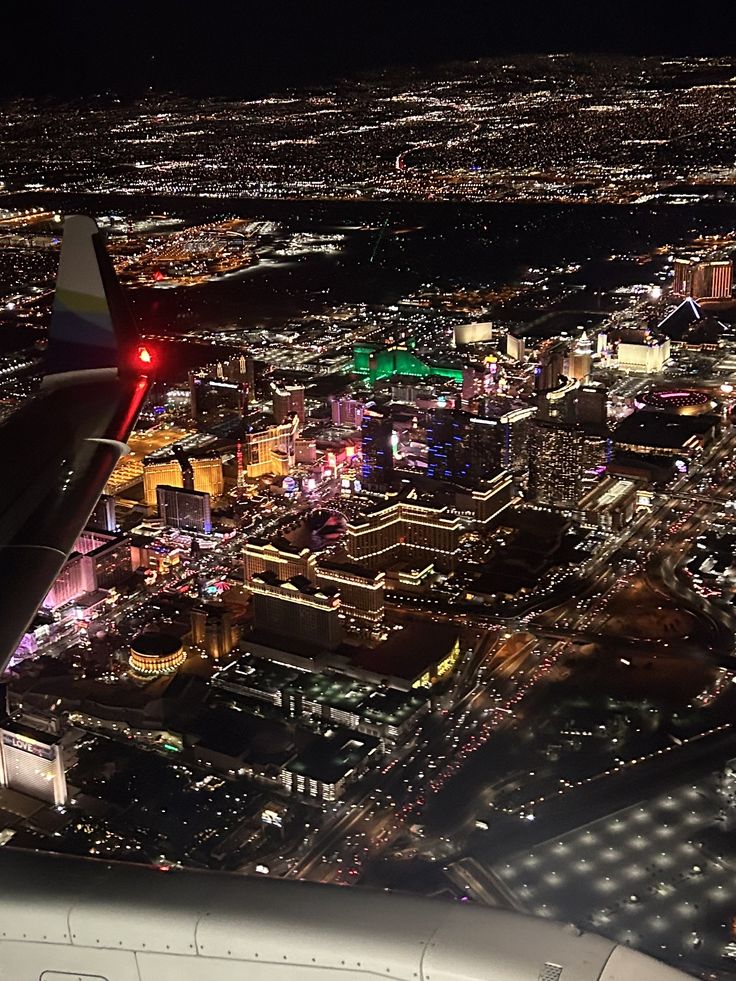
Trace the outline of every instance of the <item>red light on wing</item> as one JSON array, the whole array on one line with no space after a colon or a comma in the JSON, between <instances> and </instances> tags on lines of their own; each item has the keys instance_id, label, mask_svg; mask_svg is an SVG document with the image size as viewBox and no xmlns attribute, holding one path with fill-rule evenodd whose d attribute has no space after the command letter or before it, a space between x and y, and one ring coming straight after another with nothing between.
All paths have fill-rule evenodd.
<instances>
[{"instance_id":1,"label":"red light on wing","mask_svg":"<svg viewBox=\"0 0 736 981\"><path fill-rule=\"evenodd\" d=\"M149 348L144 345L139 345L137 352L138 361L143 365L150 366L153 362L153 355Z\"/></svg>"}]
</instances>

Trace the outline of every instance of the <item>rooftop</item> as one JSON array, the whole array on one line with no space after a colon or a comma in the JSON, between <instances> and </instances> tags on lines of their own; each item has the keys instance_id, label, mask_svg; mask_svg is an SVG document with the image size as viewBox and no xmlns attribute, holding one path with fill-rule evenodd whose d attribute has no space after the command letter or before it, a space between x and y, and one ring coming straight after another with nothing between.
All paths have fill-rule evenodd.
<instances>
[{"instance_id":1,"label":"rooftop","mask_svg":"<svg viewBox=\"0 0 736 981\"><path fill-rule=\"evenodd\" d=\"M288 766L288 770L326 784L333 784L352 773L362 762L378 748L379 742L377 738L340 727L327 730L323 735L315 735Z\"/></svg>"},{"instance_id":2,"label":"rooftop","mask_svg":"<svg viewBox=\"0 0 736 981\"><path fill-rule=\"evenodd\" d=\"M720 422L719 417L712 414L705 414L697 416L683 416L668 412L650 412L644 410L634 412L619 423L614 432L614 440L616 444L638 445L668 450L683 450L691 440L707 436Z\"/></svg>"},{"instance_id":3,"label":"rooftop","mask_svg":"<svg viewBox=\"0 0 736 981\"><path fill-rule=\"evenodd\" d=\"M172 634L156 631L149 631L139 634L131 643L131 649L136 653L148 657L167 657L177 652L182 646L179 638Z\"/></svg>"},{"instance_id":4,"label":"rooftop","mask_svg":"<svg viewBox=\"0 0 736 981\"><path fill-rule=\"evenodd\" d=\"M353 658L353 664L366 670L379 677L396 678L411 684L447 657L459 639L459 630L453 625L440 622L410 621L400 630L392 632L388 640L373 649L361 648Z\"/></svg>"}]
</instances>

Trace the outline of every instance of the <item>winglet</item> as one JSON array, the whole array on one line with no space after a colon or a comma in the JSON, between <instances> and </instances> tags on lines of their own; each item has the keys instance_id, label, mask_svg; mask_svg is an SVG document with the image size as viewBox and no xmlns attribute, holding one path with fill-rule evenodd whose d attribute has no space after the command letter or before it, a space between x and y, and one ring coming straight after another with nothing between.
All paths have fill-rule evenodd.
<instances>
[{"instance_id":1,"label":"winglet","mask_svg":"<svg viewBox=\"0 0 736 981\"><path fill-rule=\"evenodd\" d=\"M53 375L75 371L104 368L122 368L127 364L129 353L139 341L138 333L95 222L87 216L73 215L65 218L59 268L50 329L46 374Z\"/></svg>"}]
</instances>

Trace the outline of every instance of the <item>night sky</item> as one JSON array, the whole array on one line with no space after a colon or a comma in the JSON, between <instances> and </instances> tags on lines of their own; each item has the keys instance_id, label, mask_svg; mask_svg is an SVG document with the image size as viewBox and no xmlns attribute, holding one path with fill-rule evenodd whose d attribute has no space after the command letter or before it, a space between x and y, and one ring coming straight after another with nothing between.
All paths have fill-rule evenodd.
<instances>
[{"instance_id":1,"label":"night sky","mask_svg":"<svg viewBox=\"0 0 736 981\"><path fill-rule=\"evenodd\" d=\"M680 0L607 3L603 0L533 3L526 0L471 2L320 0L225 0L197 3L130 0L124 4L61 0L46 4L14 3L3 11L4 42L0 67L0 93L65 96L113 90L121 94L137 95L152 87L157 90L174 89L194 94L256 95L298 84L322 84L351 73L393 65L426 65L435 62L521 52L559 51L672 54L733 54L736 49L736 21L731 4L714 0L702 4Z\"/></svg>"}]
</instances>

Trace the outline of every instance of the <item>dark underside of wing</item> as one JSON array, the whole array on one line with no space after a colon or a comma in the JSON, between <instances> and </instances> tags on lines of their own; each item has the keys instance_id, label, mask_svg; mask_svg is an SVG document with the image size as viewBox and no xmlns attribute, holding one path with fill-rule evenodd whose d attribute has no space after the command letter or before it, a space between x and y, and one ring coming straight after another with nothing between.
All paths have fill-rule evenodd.
<instances>
[{"instance_id":1,"label":"dark underside of wing","mask_svg":"<svg viewBox=\"0 0 736 981\"><path fill-rule=\"evenodd\" d=\"M43 392L0 426L0 458L6 467L0 486L0 652L3 667L17 645L73 547L124 448L130 429L148 387L141 380L112 378L95 382L84 381Z\"/></svg>"},{"instance_id":2,"label":"dark underside of wing","mask_svg":"<svg viewBox=\"0 0 736 981\"><path fill-rule=\"evenodd\" d=\"M0 425L0 457L4 470L0 486L0 671L4 669L72 549L125 446L148 389L148 379L132 368L131 354L139 340L95 223L82 215L66 219L49 339L46 376L39 392Z\"/></svg>"}]
</instances>

